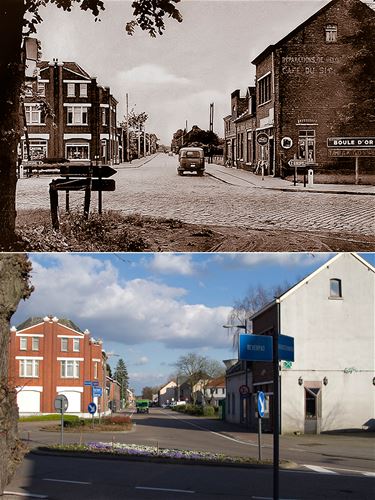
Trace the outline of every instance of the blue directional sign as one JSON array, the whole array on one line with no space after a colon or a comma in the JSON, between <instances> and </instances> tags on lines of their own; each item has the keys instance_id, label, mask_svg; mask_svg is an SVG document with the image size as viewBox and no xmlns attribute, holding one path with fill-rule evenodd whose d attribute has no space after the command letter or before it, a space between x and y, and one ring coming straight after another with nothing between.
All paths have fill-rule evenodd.
<instances>
[{"instance_id":1,"label":"blue directional sign","mask_svg":"<svg viewBox=\"0 0 375 500\"><path fill-rule=\"evenodd\" d=\"M265 412L265 396L263 392L260 392L259 391L257 400L258 412L259 417L263 417Z\"/></svg>"},{"instance_id":2,"label":"blue directional sign","mask_svg":"<svg viewBox=\"0 0 375 500\"><path fill-rule=\"evenodd\" d=\"M92 381L91 384L93 386L98 386L99 385L99 381Z\"/></svg>"},{"instance_id":3,"label":"blue directional sign","mask_svg":"<svg viewBox=\"0 0 375 500\"><path fill-rule=\"evenodd\" d=\"M102 388L100 387L93 386L92 389L92 396L95 397L102 397Z\"/></svg>"},{"instance_id":4,"label":"blue directional sign","mask_svg":"<svg viewBox=\"0 0 375 500\"><path fill-rule=\"evenodd\" d=\"M239 360L258 361L272 361L272 337L270 336L255 335L249 334L239 334Z\"/></svg>"},{"instance_id":5,"label":"blue directional sign","mask_svg":"<svg viewBox=\"0 0 375 500\"><path fill-rule=\"evenodd\" d=\"M278 348L279 360L291 361L294 362L294 337L292 337L284 335L279 335L278 340L279 350Z\"/></svg>"},{"instance_id":6,"label":"blue directional sign","mask_svg":"<svg viewBox=\"0 0 375 500\"><path fill-rule=\"evenodd\" d=\"M88 411L90 414L94 414L96 412L97 408L95 403L94 402L90 402L88 406Z\"/></svg>"},{"instance_id":7,"label":"blue directional sign","mask_svg":"<svg viewBox=\"0 0 375 500\"><path fill-rule=\"evenodd\" d=\"M87 386L92 386L92 382L90 381L84 381L84 385Z\"/></svg>"}]
</instances>

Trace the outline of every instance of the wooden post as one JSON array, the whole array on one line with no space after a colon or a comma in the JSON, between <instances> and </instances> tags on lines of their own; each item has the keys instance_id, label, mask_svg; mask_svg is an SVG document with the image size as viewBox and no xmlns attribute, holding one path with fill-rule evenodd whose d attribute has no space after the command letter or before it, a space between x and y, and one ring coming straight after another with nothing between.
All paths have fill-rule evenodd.
<instances>
[{"instance_id":1,"label":"wooden post","mask_svg":"<svg viewBox=\"0 0 375 500\"><path fill-rule=\"evenodd\" d=\"M359 158L357 155L355 158L355 184L358 185L359 183Z\"/></svg>"},{"instance_id":2,"label":"wooden post","mask_svg":"<svg viewBox=\"0 0 375 500\"><path fill-rule=\"evenodd\" d=\"M92 184L92 166L90 166L88 172L87 180L87 184L85 189L84 208L84 215L86 219L88 218L89 214L91 198Z\"/></svg>"},{"instance_id":3,"label":"wooden post","mask_svg":"<svg viewBox=\"0 0 375 500\"><path fill-rule=\"evenodd\" d=\"M56 184L54 180L53 179L49 186L50 202L51 217L53 230L54 229L59 231L59 223L58 202L58 193Z\"/></svg>"}]
</instances>

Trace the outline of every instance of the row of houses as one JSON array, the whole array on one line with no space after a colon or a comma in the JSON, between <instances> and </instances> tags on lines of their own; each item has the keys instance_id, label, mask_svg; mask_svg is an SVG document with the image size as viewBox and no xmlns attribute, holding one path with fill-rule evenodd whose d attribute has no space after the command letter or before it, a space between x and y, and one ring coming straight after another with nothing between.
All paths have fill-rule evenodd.
<instances>
[{"instance_id":1,"label":"row of houses","mask_svg":"<svg viewBox=\"0 0 375 500\"><path fill-rule=\"evenodd\" d=\"M68 413L89 417L88 406L92 401L97 405L97 414L108 414L113 409L118 409L122 407L120 384L108 375L107 370L108 357L104 349L102 340L94 338L88 330L83 331L69 319L60 319L49 315L43 318L35 317L29 318L17 327L12 327L10 334L9 365L9 382L17 391L17 402L20 415L56 413L54 402L57 395L65 395L68 400ZM127 389L127 401L134 401L134 394Z\"/></svg>"},{"instance_id":2,"label":"row of houses","mask_svg":"<svg viewBox=\"0 0 375 500\"><path fill-rule=\"evenodd\" d=\"M338 168L360 168L373 173L375 165L374 152L358 148L356 152L350 147L332 148L331 138L359 137L372 139L372 149L375 144L375 127L373 121L367 120L357 124L355 129L347 127L342 116L345 107L353 103L353 92L346 77L353 63L357 58L358 48L353 46L352 37L361 31L361 22L375 17L375 11L360 0L332 0L321 9L276 43L265 48L252 62L255 67L255 85L247 87L243 95L239 89L232 92L230 98L231 112L224 119L225 148L224 159L226 165L255 171L263 164L267 173L277 176L285 176L290 168L288 162L293 159L299 160L318 172L331 172Z\"/></svg>"},{"instance_id":3,"label":"row of houses","mask_svg":"<svg viewBox=\"0 0 375 500\"><path fill-rule=\"evenodd\" d=\"M129 143L129 155L126 150L128 142L124 129L118 125L122 118L117 115L118 100L112 94L110 88L101 86L95 77L90 76L78 63L69 61L65 62L55 59L51 61L39 61L33 76L26 78L24 102L21 111L24 133L21 138L19 156L21 161L42 161L46 159L66 159L73 162L115 165L127 160L128 156L152 154L157 151L157 136L143 131L131 131L132 142L137 144L131 148Z\"/></svg>"},{"instance_id":4,"label":"row of houses","mask_svg":"<svg viewBox=\"0 0 375 500\"><path fill-rule=\"evenodd\" d=\"M218 407L220 402L225 400L226 395L225 382L224 376L198 381L192 388L186 377L180 376L175 379L170 380L160 388L153 400L161 406L169 405L174 402L184 402L189 403L194 401L198 404L208 404L215 407Z\"/></svg>"}]
</instances>

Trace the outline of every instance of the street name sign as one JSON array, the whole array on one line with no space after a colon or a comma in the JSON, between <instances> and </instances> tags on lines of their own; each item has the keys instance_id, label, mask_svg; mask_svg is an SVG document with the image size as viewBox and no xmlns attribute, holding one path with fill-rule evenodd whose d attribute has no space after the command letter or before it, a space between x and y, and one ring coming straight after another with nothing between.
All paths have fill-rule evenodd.
<instances>
[{"instance_id":1,"label":"street name sign","mask_svg":"<svg viewBox=\"0 0 375 500\"><path fill-rule=\"evenodd\" d=\"M83 177L87 177L91 169L91 176L95 178L108 178L114 175L117 171L108 165L96 166L80 165L69 164L60 166L60 175L64 176Z\"/></svg>"},{"instance_id":2,"label":"street name sign","mask_svg":"<svg viewBox=\"0 0 375 500\"><path fill-rule=\"evenodd\" d=\"M90 381L84 381L84 385L87 386L92 386L92 382Z\"/></svg>"},{"instance_id":3,"label":"street name sign","mask_svg":"<svg viewBox=\"0 0 375 500\"><path fill-rule=\"evenodd\" d=\"M288 165L291 167L307 167L307 163L305 160L297 159L291 159L288 161Z\"/></svg>"},{"instance_id":4,"label":"street name sign","mask_svg":"<svg viewBox=\"0 0 375 500\"><path fill-rule=\"evenodd\" d=\"M258 361L272 361L272 338L273 337L269 336L246 334L239 334L239 360Z\"/></svg>"},{"instance_id":5,"label":"street name sign","mask_svg":"<svg viewBox=\"0 0 375 500\"><path fill-rule=\"evenodd\" d=\"M66 411L68 407L68 400L66 396L64 395L59 395L55 398L54 402L54 406L56 411L62 414L64 414Z\"/></svg>"},{"instance_id":6,"label":"street name sign","mask_svg":"<svg viewBox=\"0 0 375 500\"><path fill-rule=\"evenodd\" d=\"M88 406L88 412L93 415L96 412L97 408L95 403L94 402L90 402Z\"/></svg>"},{"instance_id":7,"label":"street name sign","mask_svg":"<svg viewBox=\"0 0 375 500\"><path fill-rule=\"evenodd\" d=\"M102 389L101 387L97 387L93 386L92 389L92 396L95 397L102 397Z\"/></svg>"},{"instance_id":8,"label":"street name sign","mask_svg":"<svg viewBox=\"0 0 375 500\"><path fill-rule=\"evenodd\" d=\"M99 381L92 381L91 384L93 386L99 386Z\"/></svg>"},{"instance_id":9,"label":"street name sign","mask_svg":"<svg viewBox=\"0 0 375 500\"><path fill-rule=\"evenodd\" d=\"M263 417L265 412L265 396L263 392L259 392L258 395L257 401L258 413L259 417Z\"/></svg>"},{"instance_id":10,"label":"street name sign","mask_svg":"<svg viewBox=\"0 0 375 500\"><path fill-rule=\"evenodd\" d=\"M333 138L327 138L327 147L340 148L375 148L375 137L337 137Z\"/></svg>"},{"instance_id":11,"label":"street name sign","mask_svg":"<svg viewBox=\"0 0 375 500\"><path fill-rule=\"evenodd\" d=\"M278 350L279 360L282 360L294 362L294 337L292 337L284 335L279 335L278 340Z\"/></svg>"},{"instance_id":12,"label":"street name sign","mask_svg":"<svg viewBox=\"0 0 375 500\"><path fill-rule=\"evenodd\" d=\"M85 178L71 179L62 178L54 179L52 182L55 190L84 190L88 185L89 178ZM115 191L115 180L111 179L91 179L91 191Z\"/></svg>"},{"instance_id":13,"label":"street name sign","mask_svg":"<svg viewBox=\"0 0 375 500\"><path fill-rule=\"evenodd\" d=\"M353 149L328 149L328 156L331 157L375 157L375 148L371 149L357 149L351 148Z\"/></svg>"}]
</instances>

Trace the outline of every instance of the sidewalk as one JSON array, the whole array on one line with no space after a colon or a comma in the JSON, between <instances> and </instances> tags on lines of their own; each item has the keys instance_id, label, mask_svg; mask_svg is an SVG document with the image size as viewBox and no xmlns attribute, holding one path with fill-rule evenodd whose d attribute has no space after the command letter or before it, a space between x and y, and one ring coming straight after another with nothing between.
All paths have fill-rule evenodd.
<instances>
[{"instance_id":1,"label":"sidewalk","mask_svg":"<svg viewBox=\"0 0 375 500\"><path fill-rule=\"evenodd\" d=\"M316 184L304 187L303 183L299 183L295 186L290 180L285 180L277 177L269 176L264 176L263 181L261 176L245 170L234 168L226 167L216 164L206 164L206 173L222 181L230 184L241 185L247 184L251 187L282 191L289 191L317 193L342 194L363 195L375 195L375 186L365 185L360 185Z\"/></svg>"}]
</instances>

